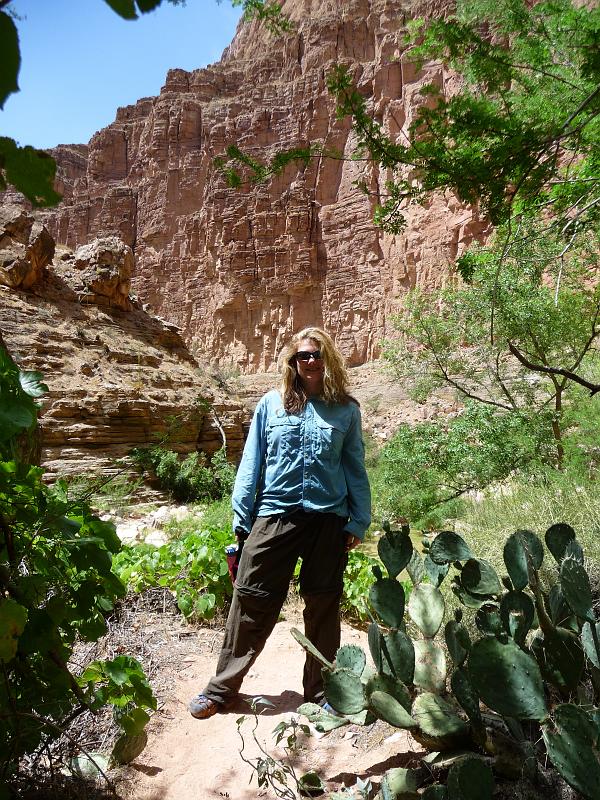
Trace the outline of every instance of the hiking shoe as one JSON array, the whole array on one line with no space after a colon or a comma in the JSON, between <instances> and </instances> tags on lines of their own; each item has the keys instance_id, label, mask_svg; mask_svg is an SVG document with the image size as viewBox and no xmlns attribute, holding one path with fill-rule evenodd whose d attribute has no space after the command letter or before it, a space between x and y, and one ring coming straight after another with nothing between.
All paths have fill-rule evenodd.
<instances>
[{"instance_id":1,"label":"hiking shoe","mask_svg":"<svg viewBox=\"0 0 600 800\"><path fill-rule=\"evenodd\" d=\"M210 699L203 694L199 694L191 699L188 705L188 708L192 716L198 719L206 719L211 717L219 711L220 704Z\"/></svg>"}]
</instances>

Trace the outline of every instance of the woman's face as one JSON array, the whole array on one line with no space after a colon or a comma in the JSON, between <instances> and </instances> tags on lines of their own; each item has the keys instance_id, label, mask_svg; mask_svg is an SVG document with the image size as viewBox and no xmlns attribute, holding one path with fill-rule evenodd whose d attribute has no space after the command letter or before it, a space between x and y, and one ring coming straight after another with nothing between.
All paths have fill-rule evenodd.
<instances>
[{"instance_id":1,"label":"woman's face","mask_svg":"<svg viewBox=\"0 0 600 800\"><path fill-rule=\"evenodd\" d=\"M323 387L323 379L325 368L324 362L317 342L308 338L302 340L297 344L296 349L295 363L297 372L301 383L307 396L311 396L321 394Z\"/></svg>"}]
</instances>

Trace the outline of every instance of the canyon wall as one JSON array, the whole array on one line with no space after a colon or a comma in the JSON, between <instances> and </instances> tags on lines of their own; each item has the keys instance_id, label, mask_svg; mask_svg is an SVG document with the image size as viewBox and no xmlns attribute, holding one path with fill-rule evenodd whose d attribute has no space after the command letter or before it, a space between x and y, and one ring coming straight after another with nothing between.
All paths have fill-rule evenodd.
<instances>
[{"instance_id":1,"label":"canyon wall","mask_svg":"<svg viewBox=\"0 0 600 800\"><path fill-rule=\"evenodd\" d=\"M56 245L46 229L18 206L6 205L0 208L0 338L21 369L39 370L50 391L43 396L40 422L42 463L50 480L60 475L101 474L104 478L132 468L120 460L133 448L160 443L183 454L200 450L211 456L226 441L229 459L239 460L249 413L242 404L231 399L192 357L175 326L153 316L128 296L134 263L131 249L114 236L96 240L73 251Z\"/></svg>"},{"instance_id":2,"label":"canyon wall","mask_svg":"<svg viewBox=\"0 0 600 800\"><path fill-rule=\"evenodd\" d=\"M450 263L485 227L450 195L433 197L428 205L409 208L406 229L401 235L386 235L371 222L375 200L389 176L375 165L351 159L356 142L348 119L336 120L335 103L325 87L328 73L335 63L349 64L374 116L392 136L402 139L424 98L418 93L425 83L435 83L446 91L454 79L436 62L417 72L403 41L409 18L440 13L443 4L400 0L284 0L283 10L296 25L292 33L276 37L257 22L243 23L219 63L196 71L171 70L158 97L140 99L135 105L118 110L115 122L95 135L87 146L62 146L53 151L59 166L59 188L65 196L59 208L45 214L45 223L57 241L75 248L98 236L116 235L132 247L135 259L132 289L153 311L179 326L189 348L205 363L237 366L245 373L270 370L287 335L308 324L322 325L333 334L351 366L376 358L392 317L408 288L440 286L447 278ZM344 158L313 157L307 165L292 164L265 184L228 188L212 162L232 143L263 162L281 149L307 145L312 141L339 152ZM369 197L357 190L356 181L367 182Z\"/></svg>"}]
</instances>

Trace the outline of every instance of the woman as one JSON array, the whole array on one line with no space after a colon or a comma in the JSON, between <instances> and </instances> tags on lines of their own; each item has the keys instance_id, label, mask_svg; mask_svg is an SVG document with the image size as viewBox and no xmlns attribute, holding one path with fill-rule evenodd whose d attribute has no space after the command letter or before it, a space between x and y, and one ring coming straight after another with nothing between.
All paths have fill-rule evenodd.
<instances>
[{"instance_id":1,"label":"woman","mask_svg":"<svg viewBox=\"0 0 600 800\"><path fill-rule=\"evenodd\" d=\"M300 589L305 605L304 618L306 635L327 659L333 660L340 643L340 603L348 551L360 544L370 523L370 491L365 468L359 405L347 392L348 378L342 357L328 334L317 328L306 328L295 335L279 357L282 374L281 391L271 390L258 403L238 471L233 492L234 529L239 538L246 539L239 564L233 599L216 673L202 693L191 700L189 707L194 718L208 718L236 697L243 679L262 650L279 616L297 560L301 556ZM312 656L307 656L303 678L305 701L324 702L321 666Z\"/></svg>"}]
</instances>

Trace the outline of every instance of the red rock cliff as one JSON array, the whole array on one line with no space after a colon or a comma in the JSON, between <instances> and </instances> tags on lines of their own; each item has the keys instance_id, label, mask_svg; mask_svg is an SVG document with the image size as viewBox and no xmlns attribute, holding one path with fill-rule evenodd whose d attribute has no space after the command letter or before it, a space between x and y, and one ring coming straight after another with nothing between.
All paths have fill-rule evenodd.
<instances>
[{"instance_id":1,"label":"red rock cliff","mask_svg":"<svg viewBox=\"0 0 600 800\"><path fill-rule=\"evenodd\" d=\"M404 52L403 38L408 17L432 14L441 4L392 0L286 0L284 10L297 25L293 33L276 39L257 23L243 24L219 63L193 72L170 70L160 95L118 110L115 122L95 135L86 147L60 147L55 151L64 201L45 221L57 241L75 247L96 236L117 235L132 247L137 265L132 288L157 313L180 326L191 349L205 361L236 364L248 372L270 369L286 336L307 324L323 325L335 336L351 365L374 358L398 301L409 287L440 285L451 261L484 227L451 197L435 198L428 207L414 207L408 214L408 227L402 235L385 235L372 224L373 200L358 191L353 182L364 179L376 196L388 176L365 162L316 158L306 166L289 165L284 174L261 186L230 190L213 168L213 159L233 143L262 160L281 149L318 141L351 157L355 143L349 120L335 120L335 104L326 87L327 72L335 62L353 63L362 93L370 97L374 115L393 136L402 137L423 99L418 90L431 81L445 88L452 79L439 64L429 64L418 74Z\"/></svg>"}]
</instances>

